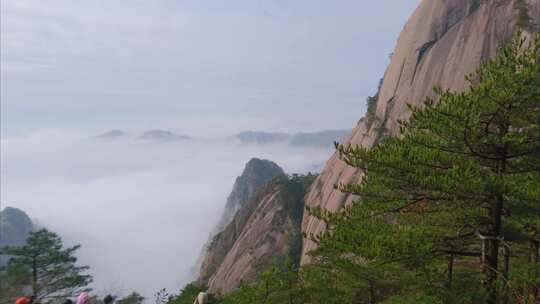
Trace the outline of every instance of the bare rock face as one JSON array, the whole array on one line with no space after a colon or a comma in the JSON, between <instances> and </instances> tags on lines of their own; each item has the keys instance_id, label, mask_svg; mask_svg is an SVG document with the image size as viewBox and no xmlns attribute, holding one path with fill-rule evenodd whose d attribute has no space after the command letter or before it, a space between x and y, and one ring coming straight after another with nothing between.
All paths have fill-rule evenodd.
<instances>
[{"instance_id":1,"label":"bare rock face","mask_svg":"<svg viewBox=\"0 0 540 304\"><path fill-rule=\"evenodd\" d=\"M309 185L314 177L291 177L282 176L274 179L262 187L252 199L237 212L233 219L223 230L215 236L210 245L203 265L199 282L208 285L210 293L226 294L234 290L243 282L247 283L255 281L259 272L269 266L277 260L288 258L299 264L301 243L302 242L300 230L304 207L303 198Z\"/></svg>"},{"instance_id":2,"label":"bare rock face","mask_svg":"<svg viewBox=\"0 0 540 304\"><path fill-rule=\"evenodd\" d=\"M272 179L278 176L284 176L285 174L282 168L281 168L274 162L264 159L252 158L246 165L241 175L236 180L234 184L233 189L227 200L224 213L221 220L219 229L228 224L236 212L250 201L257 191L265 184Z\"/></svg>"},{"instance_id":3,"label":"bare rock face","mask_svg":"<svg viewBox=\"0 0 540 304\"><path fill-rule=\"evenodd\" d=\"M540 0L423 0L405 26L399 37L396 48L379 89L377 101L372 106L367 115L361 119L352 133L344 143L366 147L372 147L384 134L395 134L399 131L397 121L408 118L409 114L406 104L421 105L425 98L432 95L432 88L436 86L455 91L467 90L465 76L475 71L482 61L495 55L499 47L517 31L519 25L524 26L530 31L537 31L540 24ZM339 182L347 183L359 181L362 177L362 171L349 167L334 154L329 161L307 195L306 202L307 206L319 206L335 212L344 205L352 202L355 198L335 190L333 186ZM303 220L302 229L308 234L317 234L325 229L324 223L306 213ZM306 254L315 248L315 244L306 238L303 243L302 264L308 263L311 258Z\"/></svg>"},{"instance_id":4,"label":"bare rock face","mask_svg":"<svg viewBox=\"0 0 540 304\"><path fill-rule=\"evenodd\" d=\"M207 284L211 275L215 273L217 267L221 264L227 253L234 244L244 225L246 220L245 215L249 208L245 208L254 200L256 195L266 183L277 177L285 177L285 173L278 165L271 161L257 158L252 158L246 165L241 175L236 180L230 195L227 200L225 208L221 218L215 230L215 234L210 239L205 246L195 268L200 269L198 274L199 280L202 284Z\"/></svg>"}]
</instances>

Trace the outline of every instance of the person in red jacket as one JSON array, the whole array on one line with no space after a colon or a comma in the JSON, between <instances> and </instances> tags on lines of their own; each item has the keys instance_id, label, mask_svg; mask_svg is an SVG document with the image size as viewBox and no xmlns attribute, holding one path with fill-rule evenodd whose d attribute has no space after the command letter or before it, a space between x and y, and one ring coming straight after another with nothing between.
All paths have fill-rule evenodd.
<instances>
[{"instance_id":1,"label":"person in red jacket","mask_svg":"<svg viewBox=\"0 0 540 304\"><path fill-rule=\"evenodd\" d=\"M21 297L17 298L15 304L30 304L30 298L25 296L26 297Z\"/></svg>"},{"instance_id":2,"label":"person in red jacket","mask_svg":"<svg viewBox=\"0 0 540 304\"><path fill-rule=\"evenodd\" d=\"M14 304L33 304L35 300L35 296L23 296L25 297L21 297L17 298L16 303Z\"/></svg>"}]
</instances>

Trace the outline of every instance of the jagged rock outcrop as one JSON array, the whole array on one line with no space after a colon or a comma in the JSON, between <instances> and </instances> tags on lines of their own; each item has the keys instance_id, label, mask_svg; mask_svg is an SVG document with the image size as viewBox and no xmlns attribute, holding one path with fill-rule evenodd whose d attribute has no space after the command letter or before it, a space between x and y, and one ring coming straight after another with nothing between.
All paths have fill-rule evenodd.
<instances>
[{"instance_id":1,"label":"jagged rock outcrop","mask_svg":"<svg viewBox=\"0 0 540 304\"><path fill-rule=\"evenodd\" d=\"M240 208L230 223L219 233L215 236L209 246L205 259L201 268L199 283L208 285L210 293L227 294L236 288L243 282L253 282L257 277L257 273L277 260L288 258L299 264L302 238L300 230L304 207L303 198L309 185L314 179L314 175L289 177L282 175L273 179L261 188L257 192L245 205Z\"/></svg>"},{"instance_id":2,"label":"jagged rock outcrop","mask_svg":"<svg viewBox=\"0 0 540 304\"><path fill-rule=\"evenodd\" d=\"M285 174L282 168L272 161L256 158L252 158L246 165L241 175L235 181L232 191L227 200L224 212L218 226L218 230L220 230L231 221L235 213L249 202L260 188L270 180L278 176L284 176Z\"/></svg>"},{"instance_id":3,"label":"jagged rock outcrop","mask_svg":"<svg viewBox=\"0 0 540 304\"><path fill-rule=\"evenodd\" d=\"M433 86L456 91L462 91L468 88L464 78L478 67L482 61L495 55L500 45L509 39L518 30L518 24L536 32L540 23L540 0L423 0L405 26L399 37L396 48L385 74L375 102L371 104L365 117L361 119L352 133L344 143L366 147L372 147L384 134L396 134L398 130L398 120L406 119L409 114L407 103L417 106L421 104L427 96L431 96ZM306 205L311 206L319 206L335 212L344 205L353 201L354 197L342 193L334 189L334 185L339 182L347 183L360 181L363 172L347 166L335 153L328 162L306 197ZM325 229L325 224L306 213L303 220L302 230L308 234L317 234ZM310 259L307 253L316 247L314 243L306 239L303 243L302 264L308 263Z\"/></svg>"},{"instance_id":4,"label":"jagged rock outcrop","mask_svg":"<svg viewBox=\"0 0 540 304\"><path fill-rule=\"evenodd\" d=\"M21 246L25 244L28 237L34 227L32 221L26 213L19 209L10 207L7 207L0 212L0 248L7 246ZM0 256L0 265L3 265L6 261L5 257Z\"/></svg>"},{"instance_id":5,"label":"jagged rock outcrop","mask_svg":"<svg viewBox=\"0 0 540 304\"><path fill-rule=\"evenodd\" d=\"M236 178L232 191L228 198L222 215L214 231L207 242L204 246L198 260L194 266L197 276L201 282L207 283L210 277L215 271L217 267L222 261L224 256L234 243L235 239L222 237L218 240L216 240L218 233L223 231L231 222L238 210L247 205L254 197L257 192L267 183L274 178L280 176L285 176L283 169L273 162L268 160L253 158L247 162L241 175Z\"/></svg>"}]
</instances>

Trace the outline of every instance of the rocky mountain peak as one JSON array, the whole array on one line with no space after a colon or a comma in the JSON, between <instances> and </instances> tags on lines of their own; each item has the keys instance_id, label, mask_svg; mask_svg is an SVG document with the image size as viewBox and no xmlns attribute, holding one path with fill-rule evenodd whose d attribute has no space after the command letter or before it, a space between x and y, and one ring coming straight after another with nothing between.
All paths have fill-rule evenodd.
<instances>
[{"instance_id":1,"label":"rocky mountain peak","mask_svg":"<svg viewBox=\"0 0 540 304\"><path fill-rule=\"evenodd\" d=\"M33 222L25 212L19 209L10 207L7 207L0 212L0 248L7 246L20 246L25 244L27 238L34 228ZM0 255L0 265L6 262Z\"/></svg>"},{"instance_id":2,"label":"rocky mountain peak","mask_svg":"<svg viewBox=\"0 0 540 304\"><path fill-rule=\"evenodd\" d=\"M296 264L299 263L302 239L300 229L304 208L304 195L316 176L309 174L275 177L260 187L248 202L237 211L230 222L211 241L201 267L199 278L199 283L208 286L211 293L228 294L243 283L253 282L257 279L260 271L278 261L290 261Z\"/></svg>"},{"instance_id":3,"label":"rocky mountain peak","mask_svg":"<svg viewBox=\"0 0 540 304\"><path fill-rule=\"evenodd\" d=\"M254 196L258 189L272 179L278 176L285 176L285 173L282 168L272 161L257 158L253 158L248 161L241 175L236 180L234 184L233 189L227 200L223 216L219 226L222 227L230 221L238 209L242 207Z\"/></svg>"}]
</instances>

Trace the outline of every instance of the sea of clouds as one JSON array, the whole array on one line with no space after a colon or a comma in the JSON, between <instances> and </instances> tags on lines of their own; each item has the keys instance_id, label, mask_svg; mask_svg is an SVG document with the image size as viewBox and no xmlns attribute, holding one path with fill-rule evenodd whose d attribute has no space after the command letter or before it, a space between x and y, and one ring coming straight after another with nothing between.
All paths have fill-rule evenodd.
<instances>
[{"instance_id":1,"label":"sea of clouds","mask_svg":"<svg viewBox=\"0 0 540 304\"><path fill-rule=\"evenodd\" d=\"M236 177L240 175L246 162L253 157L265 158L275 161L289 173L317 172L332 153L332 148L296 148L285 145L245 145L229 138L197 139L163 142L142 140L135 137L102 139L84 134L50 130L23 136L2 138L2 157L1 196L2 204L23 209L41 225L59 233L67 245L83 244L79 253L80 263L89 265L95 280L93 287L101 294L109 292L125 294L135 289L150 298L161 287L176 292L191 279L190 269L195 263L202 247L217 222Z\"/></svg>"}]
</instances>

